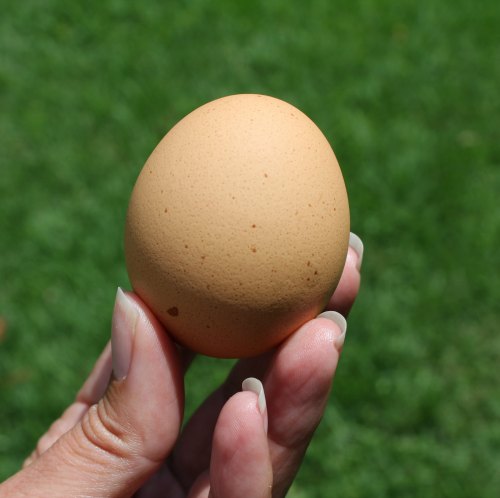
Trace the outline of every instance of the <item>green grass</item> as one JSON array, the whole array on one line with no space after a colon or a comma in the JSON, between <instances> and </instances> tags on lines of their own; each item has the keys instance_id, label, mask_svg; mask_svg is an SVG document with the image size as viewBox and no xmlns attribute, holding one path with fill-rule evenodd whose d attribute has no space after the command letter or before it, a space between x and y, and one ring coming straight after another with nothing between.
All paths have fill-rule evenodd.
<instances>
[{"instance_id":1,"label":"green grass","mask_svg":"<svg viewBox=\"0 0 500 498\"><path fill-rule=\"evenodd\" d=\"M116 285L128 286L122 251L123 220L130 191L142 164L164 133L185 114L208 100L231 93L261 92L285 99L306 112L331 140L344 172L350 196L353 229L366 244L362 293L349 321L349 334L329 406L290 497L396 497L496 497L500 488L500 391L497 372L500 355L500 287L497 274L500 267L500 98L499 4L496 0L423 2L379 0L306 2L197 0L189 2L63 2L59 0L11 2L0 1L0 312L8 326L0 347L0 480L15 472L44 430L71 400L107 339ZM200 359L189 374L189 409L224 375L226 363Z\"/></svg>"}]
</instances>

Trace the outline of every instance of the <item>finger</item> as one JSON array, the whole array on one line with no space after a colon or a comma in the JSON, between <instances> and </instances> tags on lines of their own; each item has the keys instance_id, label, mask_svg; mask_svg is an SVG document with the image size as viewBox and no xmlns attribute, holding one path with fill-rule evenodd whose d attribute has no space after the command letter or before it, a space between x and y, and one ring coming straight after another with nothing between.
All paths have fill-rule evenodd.
<instances>
[{"instance_id":1,"label":"finger","mask_svg":"<svg viewBox=\"0 0 500 498\"><path fill-rule=\"evenodd\" d=\"M253 398L239 393L230 398L223 408L219 416L215 427L210 461L210 471L202 472L191 487L188 497L195 498L244 496L250 498L254 496L270 496L272 481L272 471L266 437L268 424L267 408L263 386L261 382L254 378L248 378L241 384L245 392L254 394ZM250 409L250 418L244 413ZM260 416L256 416L255 405Z\"/></svg>"},{"instance_id":2,"label":"finger","mask_svg":"<svg viewBox=\"0 0 500 498\"><path fill-rule=\"evenodd\" d=\"M271 496L272 482L272 470L266 433L267 417L264 394L262 384L253 378L250 386L244 388L252 390L240 392L231 397L224 406L219 416L214 433L210 469L210 496L214 498L233 498L237 496L248 498L267 498Z\"/></svg>"},{"instance_id":3,"label":"finger","mask_svg":"<svg viewBox=\"0 0 500 498\"><path fill-rule=\"evenodd\" d=\"M323 415L328 399L331 386L345 338L346 322L340 314L329 311L305 325L279 348L267 373L264 384L268 398L269 422L269 444L274 475L273 496L285 496L297 472L308 445Z\"/></svg>"},{"instance_id":4,"label":"finger","mask_svg":"<svg viewBox=\"0 0 500 498\"><path fill-rule=\"evenodd\" d=\"M113 378L105 395L98 403L90 407L82 419L34 462L2 485L0 491L9 496L9 491L31 496L34 488L40 496L84 496L101 498L130 496L157 470L172 448L178 434L182 417L183 396L181 367L177 349L154 317L136 296L125 294L119 289L115 306L112 329L112 348Z\"/></svg>"},{"instance_id":5,"label":"finger","mask_svg":"<svg viewBox=\"0 0 500 498\"><path fill-rule=\"evenodd\" d=\"M77 395L76 399L50 427L46 433L40 438L33 453L23 462L23 468L30 464L51 446L65 433L80 421L91 405L96 403L101 399L105 392L111 375L111 345L109 341L96 362L92 371Z\"/></svg>"},{"instance_id":6,"label":"finger","mask_svg":"<svg viewBox=\"0 0 500 498\"><path fill-rule=\"evenodd\" d=\"M274 353L270 352L257 358L248 358L237 363L233 372L219 388L215 390L193 414L185 426L169 460L169 467L186 490L190 489L194 482L209 465L212 449L213 432L222 408L230 397L240 390L243 379L250 377L262 378Z\"/></svg>"},{"instance_id":7,"label":"finger","mask_svg":"<svg viewBox=\"0 0 500 498\"><path fill-rule=\"evenodd\" d=\"M361 239L352 232L350 235L348 252L342 276L336 289L326 308L328 310L339 311L342 315L347 316L353 305L360 288L360 272L364 249Z\"/></svg>"}]
</instances>

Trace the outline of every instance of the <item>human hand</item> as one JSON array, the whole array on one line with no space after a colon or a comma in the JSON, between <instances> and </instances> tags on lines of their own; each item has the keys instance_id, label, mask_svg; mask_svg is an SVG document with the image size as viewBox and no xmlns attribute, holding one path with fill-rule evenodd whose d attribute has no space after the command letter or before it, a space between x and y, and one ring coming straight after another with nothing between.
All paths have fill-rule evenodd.
<instances>
[{"instance_id":1,"label":"human hand","mask_svg":"<svg viewBox=\"0 0 500 498\"><path fill-rule=\"evenodd\" d=\"M180 435L184 402L183 373L193 355L176 347L157 320L136 295L118 290L113 317L112 337L73 403L43 436L22 470L0 485L0 495L6 498L22 496L39 497L66 497L80 496L106 498L141 497L235 498L282 497L291 485L313 434L323 414L345 336L345 321L339 313L328 311L305 324L276 349L258 357L238 361L224 383L203 402ZM327 308L347 314L359 290L362 244L356 236L351 236L351 244L342 278ZM241 392L241 382L251 376L262 380L245 381Z\"/></svg>"}]
</instances>

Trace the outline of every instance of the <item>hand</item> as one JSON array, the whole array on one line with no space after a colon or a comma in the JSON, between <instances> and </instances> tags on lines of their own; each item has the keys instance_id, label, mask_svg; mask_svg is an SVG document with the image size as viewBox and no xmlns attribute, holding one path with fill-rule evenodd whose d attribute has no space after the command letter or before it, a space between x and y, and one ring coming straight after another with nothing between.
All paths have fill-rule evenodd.
<instances>
[{"instance_id":1,"label":"hand","mask_svg":"<svg viewBox=\"0 0 500 498\"><path fill-rule=\"evenodd\" d=\"M275 350L259 357L238 361L224 384L205 400L180 434L184 403L183 373L193 355L176 347L157 320L136 295L119 290L114 310L111 343L107 345L74 402L39 441L36 449L26 462L22 470L0 485L0 495L6 498L19 496L65 498L75 496L108 498L137 497L243 498L282 497L291 485L312 436L323 414L345 336L345 321L339 313L329 311L305 324ZM347 314L359 290L362 243L356 236L351 236L351 245L341 281L327 308ZM263 383L255 379L245 381L241 392L241 382L250 377L263 378Z\"/></svg>"}]
</instances>

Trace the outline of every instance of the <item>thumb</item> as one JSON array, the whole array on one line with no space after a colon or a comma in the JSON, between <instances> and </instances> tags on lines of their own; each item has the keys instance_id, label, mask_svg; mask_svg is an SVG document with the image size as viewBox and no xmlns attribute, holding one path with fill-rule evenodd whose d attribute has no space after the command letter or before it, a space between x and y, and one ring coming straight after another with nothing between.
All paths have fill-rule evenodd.
<instances>
[{"instance_id":1,"label":"thumb","mask_svg":"<svg viewBox=\"0 0 500 498\"><path fill-rule=\"evenodd\" d=\"M113 378L103 398L89 409L77 424L31 464L0 486L1 496L59 497L80 496L106 498L131 496L160 466L171 450L177 438L182 418L183 396L182 374L176 348L155 318L137 298L118 289L112 323Z\"/></svg>"}]
</instances>

